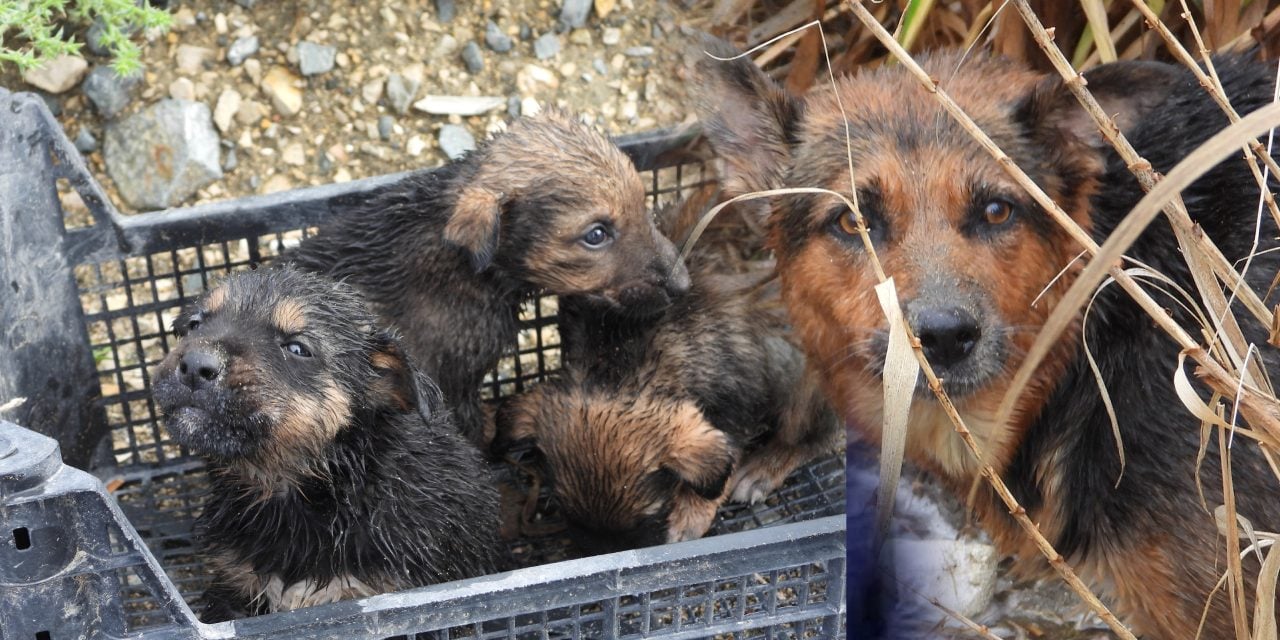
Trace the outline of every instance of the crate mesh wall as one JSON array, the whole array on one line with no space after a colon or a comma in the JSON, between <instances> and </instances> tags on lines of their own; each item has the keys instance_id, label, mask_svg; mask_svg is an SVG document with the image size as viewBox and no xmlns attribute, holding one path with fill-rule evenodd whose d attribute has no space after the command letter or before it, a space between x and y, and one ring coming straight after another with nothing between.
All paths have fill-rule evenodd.
<instances>
[{"instance_id":1,"label":"crate mesh wall","mask_svg":"<svg viewBox=\"0 0 1280 640\"><path fill-rule=\"evenodd\" d=\"M226 237L210 243L75 267L81 301L102 389L101 402L112 430L99 448L97 471L188 602L196 606L207 581L191 532L207 487L202 463L167 437L150 396L150 372L173 344L168 328L183 305L229 274L270 260L316 231L310 227L248 237ZM822 618L804 619L806 608L820 609L831 572L844 569L821 561L763 575L736 576L701 584L453 628L438 635L442 638L594 638L604 624L618 624L619 637L675 634L683 638L725 623L739 630L716 635L725 638L805 638L823 635ZM792 475L778 492L756 505L729 504L722 508L710 535L844 513L843 459L834 457L812 463ZM559 367L559 337L556 325L556 298L549 296L533 300L523 308L518 342L487 377L483 393L490 399L521 392ZM683 197L708 181L707 168L695 162L646 171L651 209ZM553 531L510 540L509 549L516 569L581 556L563 535ZM137 578L121 575L131 632L168 621L157 613L154 595L136 585ZM500 463L494 468L500 480L522 492L531 489L529 473ZM539 523L552 530L559 521L545 487L536 497ZM752 628L752 620L777 617L782 613L786 623L762 630Z\"/></svg>"}]
</instances>

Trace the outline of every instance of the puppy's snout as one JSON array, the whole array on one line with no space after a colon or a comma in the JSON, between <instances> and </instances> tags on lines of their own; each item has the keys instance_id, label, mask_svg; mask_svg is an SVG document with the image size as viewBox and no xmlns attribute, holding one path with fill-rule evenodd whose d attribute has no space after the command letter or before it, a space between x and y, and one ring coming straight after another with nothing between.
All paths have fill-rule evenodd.
<instances>
[{"instance_id":1,"label":"puppy's snout","mask_svg":"<svg viewBox=\"0 0 1280 640\"><path fill-rule=\"evenodd\" d=\"M677 257L665 282L665 287L668 294L672 297L677 297L682 296L688 292L691 285L691 279L685 264L681 261Z\"/></svg>"},{"instance_id":2,"label":"puppy's snout","mask_svg":"<svg viewBox=\"0 0 1280 640\"><path fill-rule=\"evenodd\" d=\"M687 293L691 285L691 279L687 268L674 245L665 237L655 230L654 237L657 247L657 256L653 264L655 270L667 294L671 297L678 297Z\"/></svg>"},{"instance_id":3,"label":"puppy's snout","mask_svg":"<svg viewBox=\"0 0 1280 640\"><path fill-rule=\"evenodd\" d=\"M210 351L203 349L190 349L181 357L179 365L179 373L184 384L194 391L210 388L222 375L224 368L224 362L220 357Z\"/></svg>"},{"instance_id":4,"label":"puppy's snout","mask_svg":"<svg viewBox=\"0 0 1280 640\"><path fill-rule=\"evenodd\" d=\"M977 319L969 312L957 307L926 308L916 314L913 329L921 343L926 358L935 366L946 367L957 365L967 359L974 350L981 336L981 329Z\"/></svg>"}]
</instances>

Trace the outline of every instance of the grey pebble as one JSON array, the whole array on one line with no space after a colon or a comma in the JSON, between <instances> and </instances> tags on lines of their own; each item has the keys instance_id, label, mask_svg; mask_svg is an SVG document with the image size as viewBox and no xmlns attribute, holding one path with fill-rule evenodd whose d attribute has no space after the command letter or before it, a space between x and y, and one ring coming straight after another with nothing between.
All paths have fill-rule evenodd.
<instances>
[{"instance_id":1,"label":"grey pebble","mask_svg":"<svg viewBox=\"0 0 1280 640\"><path fill-rule=\"evenodd\" d=\"M103 150L105 164L122 197L136 209L159 209L176 205L207 185L222 177L219 148L219 138L214 128L209 107L202 103L167 98L125 119L108 125L104 135ZM168 171L157 172L152 158L166 157Z\"/></svg>"},{"instance_id":2,"label":"grey pebble","mask_svg":"<svg viewBox=\"0 0 1280 640\"><path fill-rule=\"evenodd\" d=\"M462 50L461 56L469 72L473 75L481 73L484 69L484 60L482 52L479 46L476 42L472 41L466 44Z\"/></svg>"},{"instance_id":3,"label":"grey pebble","mask_svg":"<svg viewBox=\"0 0 1280 640\"><path fill-rule=\"evenodd\" d=\"M296 49L298 57L298 66L301 73L305 76L311 76L326 73L334 68L336 56L336 47L318 44L307 41L298 42Z\"/></svg>"},{"instance_id":4,"label":"grey pebble","mask_svg":"<svg viewBox=\"0 0 1280 640\"><path fill-rule=\"evenodd\" d=\"M227 151L222 165L224 172L229 172L235 169L238 165L238 160L235 148L227 149Z\"/></svg>"},{"instance_id":5,"label":"grey pebble","mask_svg":"<svg viewBox=\"0 0 1280 640\"><path fill-rule=\"evenodd\" d=\"M388 76L385 87L385 95L388 103L399 115L407 112L418 88L417 84L410 81L400 74L394 73Z\"/></svg>"},{"instance_id":6,"label":"grey pebble","mask_svg":"<svg viewBox=\"0 0 1280 640\"><path fill-rule=\"evenodd\" d=\"M82 127L74 140L74 147L83 154L87 154L96 150L98 146L97 140L87 128Z\"/></svg>"},{"instance_id":7,"label":"grey pebble","mask_svg":"<svg viewBox=\"0 0 1280 640\"><path fill-rule=\"evenodd\" d=\"M519 118L522 112L521 105L521 98L517 95L512 95L508 97L507 110L509 117L514 118Z\"/></svg>"},{"instance_id":8,"label":"grey pebble","mask_svg":"<svg viewBox=\"0 0 1280 640\"><path fill-rule=\"evenodd\" d=\"M456 15L456 5L455 0L435 0L435 5L438 22L445 23L452 21Z\"/></svg>"},{"instance_id":9,"label":"grey pebble","mask_svg":"<svg viewBox=\"0 0 1280 640\"><path fill-rule=\"evenodd\" d=\"M252 9L256 4L258 0L235 0L237 4L246 9Z\"/></svg>"},{"instance_id":10,"label":"grey pebble","mask_svg":"<svg viewBox=\"0 0 1280 640\"><path fill-rule=\"evenodd\" d=\"M580 28L585 25L593 4L592 0L563 0L559 17L559 22L566 30Z\"/></svg>"},{"instance_id":11,"label":"grey pebble","mask_svg":"<svg viewBox=\"0 0 1280 640\"><path fill-rule=\"evenodd\" d=\"M248 58L259 52L260 44L258 36L247 36L235 40L228 49L226 55L227 62L233 66L237 66L241 64Z\"/></svg>"},{"instance_id":12,"label":"grey pebble","mask_svg":"<svg viewBox=\"0 0 1280 640\"><path fill-rule=\"evenodd\" d=\"M393 133L395 121L394 118L388 115L383 115L378 118L377 127L380 138L385 141L389 141Z\"/></svg>"},{"instance_id":13,"label":"grey pebble","mask_svg":"<svg viewBox=\"0 0 1280 640\"><path fill-rule=\"evenodd\" d=\"M653 55L655 50L650 46L633 46L624 50L624 54L629 57L647 57Z\"/></svg>"},{"instance_id":14,"label":"grey pebble","mask_svg":"<svg viewBox=\"0 0 1280 640\"><path fill-rule=\"evenodd\" d=\"M508 52L513 48L514 44L510 37L503 32L492 20L487 22L484 37L486 45L495 52L502 53Z\"/></svg>"},{"instance_id":15,"label":"grey pebble","mask_svg":"<svg viewBox=\"0 0 1280 640\"><path fill-rule=\"evenodd\" d=\"M553 33L546 33L538 38L534 43L534 52L537 59L542 60L553 58L559 54L561 46L559 37Z\"/></svg>"},{"instance_id":16,"label":"grey pebble","mask_svg":"<svg viewBox=\"0 0 1280 640\"><path fill-rule=\"evenodd\" d=\"M441 150L452 160L456 160L462 157L468 152L476 149L476 141L465 126L453 124L447 124L442 126L439 132L439 142Z\"/></svg>"},{"instance_id":17,"label":"grey pebble","mask_svg":"<svg viewBox=\"0 0 1280 640\"><path fill-rule=\"evenodd\" d=\"M596 57L592 62L592 67L602 76L607 76L608 70L605 62L602 58Z\"/></svg>"},{"instance_id":18,"label":"grey pebble","mask_svg":"<svg viewBox=\"0 0 1280 640\"><path fill-rule=\"evenodd\" d=\"M81 85L81 90L89 99L102 117L109 119L113 118L123 111L131 101L135 90L141 81L141 74L137 73L124 77L118 76L114 70L108 66L97 66L88 75Z\"/></svg>"}]
</instances>

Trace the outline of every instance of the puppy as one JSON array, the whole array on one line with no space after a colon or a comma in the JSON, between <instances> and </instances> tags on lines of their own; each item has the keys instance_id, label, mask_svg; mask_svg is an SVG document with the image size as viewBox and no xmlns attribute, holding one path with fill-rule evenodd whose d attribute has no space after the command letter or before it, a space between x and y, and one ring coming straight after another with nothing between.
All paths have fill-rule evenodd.
<instances>
[{"instance_id":1,"label":"puppy","mask_svg":"<svg viewBox=\"0 0 1280 640\"><path fill-rule=\"evenodd\" d=\"M791 471L809 460L840 448L841 430L804 371L804 358L786 341L781 323L770 314L760 290L697 268L691 291L657 319L617 315L584 298L562 298L559 309L564 370L560 378L508 401L499 412L499 449L519 440L534 440L551 471L553 492L584 547L594 550L643 546L700 537L709 527L722 500L758 501L777 488Z\"/></svg>"},{"instance_id":2,"label":"puppy","mask_svg":"<svg viewBox=\"0 0 1280 640\"><path fill-rule=\"evenodd\" d=\"M1213 513L1201 506L1196 473L1210 503L1221 504L1221 468L1216 436L1199 464L1200 422L1186 411L1171 386L1178 349L1118 286L1101 289L1088 316L1064 333L1017 404L1012 425L997 435L994 415L1021 358L1081 267L1072 263L1081 250L900 65L867 71L794 99L745 60L725 64L707 58L699 64L701 111L712 143L724 157L726 195L785 186L825 187L850 197L849 155L837 92L847 112L854 183L879 259L895 280L906 317L959 413L1029 516L1076 571L1138 631L1150 638L1194 638L1207 600L1211 602L1200 638L1234 638L1227 594L1214 588L1228 563ZM787 306L806 351L822 372L825 391L850 424L875 440L883 415L881 380L888 330L872 288L876 281L852 213L833 196L804 194L765 200ZM924 67L1004 151L1101 244L1144 193L1057 75L1047 76L999 59L938 53ZM1141 154L1163 173L1228 122L1188 70L1160 63L1122 61L1086 73L1089 89ZM1233 263L1250 254L1260 191L1245 163L1234 157L1211 170L1182 195L1192 218ZM932 394L922 384L909 411L908 456L964 497L979 469ZM1280 528L1274 476L1255 443L1237 437L1231 453L1237 510L1262 531ZM1024 576L1045 575L1049 566L985 484L976 505L981 521ZM1275 72L1244 57L1224 57L1215 63L1232 104L1242 115L1271 101ZM1170 227L1156 220L1126 254L1188 291L1197 290ZM1277 272L1276 227L1264 213L1260 244L1247 283L1262 293ZM1122 468L1107 411L1083 346L1090 347L1116 412L1126 460ZM1246 324L1246 337L1261 348L1264 364L1275 361L1263 328ZM1201 335L1194 316L1170 299L1167 310L1194 335ZM1245 559L1246 591L1251 600L1258 565L1252 553ZM731 53L723 43L708 42L714 53Z\"/></svg>"},{"instance_id":3,"label":"puppy","mask_svg":"<svg viewBox=\"0 0 1280 640\"><path fill-rule=\"evenodd\" d=\"M484 377L516 340L518 307L536 293L584 295L612 308L639 314L660 312L689 287L688 275L670 242L657 231L646 208L644 186L631 161L601 134L566 113L548 109L537 116L514 121L508 129L459 162L410 177L366 201L353 203L346 213L284 257L302 269L323 273L348 282L365 294L378 316L401 330L408 353L439 384L463 434L482 447L489 439L478 392Z\"/></svg>"},{"instance_id":4,"label":"puppy","mask_svg":"<svg viewBox=\"0 0 1280 640\"><path fill-rule=\"evenodd\" d=\"M498 558L498 497L479 453L456 432L435 384L416 372L393 334L377 328L374 317L351 287L284 267L235 274L186 308L172 323L179 341L153 372L153 395L174 440L208 459L211 491L198 522L216 580L206 595L206 622L286 610L481 575L494 571Z\"/></svg>"}]
</instances>

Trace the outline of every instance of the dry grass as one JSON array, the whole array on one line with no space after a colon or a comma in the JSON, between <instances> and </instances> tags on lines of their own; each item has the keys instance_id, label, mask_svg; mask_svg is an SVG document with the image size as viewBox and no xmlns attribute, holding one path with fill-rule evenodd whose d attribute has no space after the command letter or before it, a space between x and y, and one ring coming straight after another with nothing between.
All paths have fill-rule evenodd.
<instances>
[{"instance_id":1,"label":"dry grass","mask_svg":"<svg viewBox=\"0 0 1280 640\"><path fill-rule=\"evenodd\" d=\"M1204 445L1216 429L1224 468L1223 503L1216 508L1229 559L1222 582L1232 602L1236 638L1277 639L1274 606L1280 555L1265 553L1277 540L1275 534L1260 533L1236 513L1228 443L1238 434L1257 442L1280 478L1273 456L1280 443L1280 403L1252 344L1247 342L1235 316L1240 312L1273 329L1270 343L1280 345L1278 314L1243 282L1242 265L1231 264L1211 241L1196 230L1180 197L1181 190L1233 152L1240 151L1264 193L1257 210L1280 223L1280 210L1264 182L1280 170L1259 137L1280 124L1280 103L1242 117L1230 106L1208 56L1213 51L1257 45L1268 60L1280 55L1280 2L1272 0L1149 0L973 0L864 3L860 0L711 0L708 24L699 25L750 49L754 61L799 94L832 75L884 64L901 64L998 161L1081 247L1089 263L1049 319L1013 381L999 412L1005 422L1036 366L1072 320L1084 312L1100 286L1120 285L1183 351L1176 371L1169 372L1186 407L1202 420L1201 437ZM1105 244L1099 245L1015 165L913 60L910 54L941 47L980 47L1060 75L1148 194ZM1232 123L1162 178L1140 157L1088 91L1079 72L1116 59L1158 59L1189 66ZM1174 230L1196 287L1183 293L1179 303L1191 306L1203 323L1197 336L1175 323L1149 293L1167 279L1145 267L1123 268L1122 255L1145 227L1162 214ZM981 474L1069 587L1122 638L1133 637L1066 564L987 463L981 449L950 402L900 314L885 313L908 336L914 357L963 441L981 465ZM1240 558L1249 554L1266 555L1257 582L1256 606L1248 610ZM1215 392L1208 405L1194 393L1182 364L1187 357L1197 363L1195 374ZM965 620L969 630L990 638L988 630ZM795 28L820 19L826 47L820 30ZM871 253L879 280L890 281ZM889 461L883 471L892 476L896 463Z\"/></svg>"}]
</instances>

